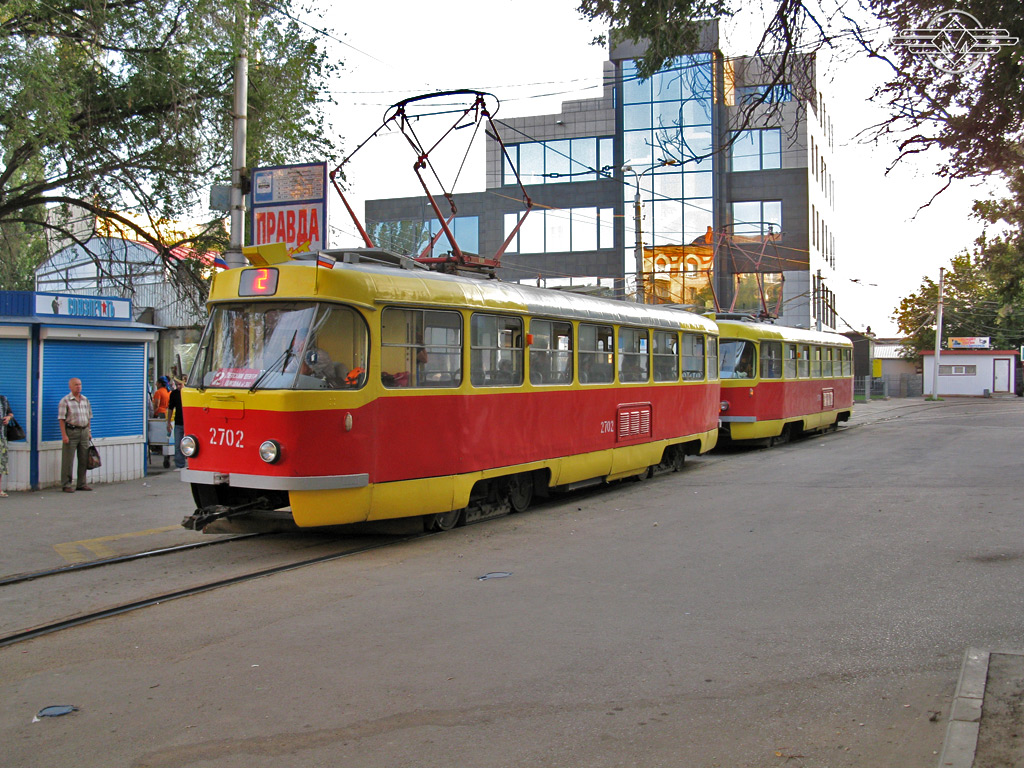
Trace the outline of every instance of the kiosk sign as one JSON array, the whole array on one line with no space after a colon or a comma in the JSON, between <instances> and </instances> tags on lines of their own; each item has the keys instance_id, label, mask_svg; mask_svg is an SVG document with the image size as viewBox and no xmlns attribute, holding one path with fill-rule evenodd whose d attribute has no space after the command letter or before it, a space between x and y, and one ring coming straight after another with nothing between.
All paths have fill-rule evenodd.
<instances>
[{"instance_id":1,"label":"kiosk sign","mask_svg":"<svg viewBox=\"0 0 1024 768\"><path fill-rule=\"evenodd\" d=\"M251 245L259 246L274 243L284 243L289 254L316 252L325 248L327 193L327 163L281 166L254 169L252 177L251 224Z\"/></svg>"},{"instance_id":2,"label":"kiosk sign","mask_svg":"<svg viewBox=\"0 0 1024 768\"><path fill-rule=\"evenodd\" d=\"M949 337L949 349L989 349L991 346L990 337Z\"/></svg>"}]
</instances>

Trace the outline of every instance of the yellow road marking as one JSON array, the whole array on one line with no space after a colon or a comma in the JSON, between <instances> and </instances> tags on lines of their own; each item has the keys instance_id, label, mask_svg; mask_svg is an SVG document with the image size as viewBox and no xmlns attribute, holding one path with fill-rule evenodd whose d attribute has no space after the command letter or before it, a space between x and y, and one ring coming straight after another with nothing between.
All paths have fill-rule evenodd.
<instances>
[{"instance_id":1,"label":"yellow road marking","mask_svg":"<svg viewBox=\"0 0 1024 768\"><path fill-rule=\"evenodd\" d=\"M107 543L130 538L150 535L180 530L181 525L173 525L159 528L119 534L53 545L55 551L69 563L78 563L90 560L111 557L117 555Z\"/></svg>"}]
</instances>

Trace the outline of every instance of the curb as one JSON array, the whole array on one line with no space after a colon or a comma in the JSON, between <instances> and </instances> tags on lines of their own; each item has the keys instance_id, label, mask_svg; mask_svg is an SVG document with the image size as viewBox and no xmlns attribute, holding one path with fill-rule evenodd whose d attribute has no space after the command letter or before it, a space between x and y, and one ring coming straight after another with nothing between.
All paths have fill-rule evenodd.
<instances>
[{"instance_id":1,"label":"curb","mask_svg":"<svg viewBox=\"0 0 1024 768\"><path fill-rule=\"evenodd\" d=\"M968 648L964 655L959 678L952 705L945 740L938 764L940 768L972 768L976 751L990 656L990 652L975 648Z\"/></svg>"}]
</instances>

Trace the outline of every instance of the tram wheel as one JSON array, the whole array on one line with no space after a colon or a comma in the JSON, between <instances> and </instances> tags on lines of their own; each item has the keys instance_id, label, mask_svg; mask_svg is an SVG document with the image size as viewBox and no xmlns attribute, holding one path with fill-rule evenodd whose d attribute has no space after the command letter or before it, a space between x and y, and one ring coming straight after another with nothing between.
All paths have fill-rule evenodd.
<instances>
[{"instance_id":1,"label":"tram wheel","mask_svg":"<svg viewBox=\"0 0 1024 768\"><path fill-rule=\"evenodd\" d=\"M448 512L436 514L428 517L428 521L425 526L426 530L431 531L447 531L456 527L460 521L463 509L456 509Z\"/></svg>"},{"instance_id":2,"label":"tram wheel","mask_svg":"<svg viewBox=\"0 0 1024 768\"><path fill-rule=\"evenodd\" d=\"M532 501L534 491L533 478L528 474L518 474L509 478L507 489L507 496L513 512L519 513L526 511L529 507Z\"/></svg>"}]
</instances>

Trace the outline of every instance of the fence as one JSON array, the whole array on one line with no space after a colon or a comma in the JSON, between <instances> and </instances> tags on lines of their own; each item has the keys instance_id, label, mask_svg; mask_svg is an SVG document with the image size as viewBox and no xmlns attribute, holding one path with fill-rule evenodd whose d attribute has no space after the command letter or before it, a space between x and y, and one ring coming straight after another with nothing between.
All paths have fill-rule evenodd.
<instances>
[{"instance_id":1,"label":"fence","mask_svg":"<svg viewBox=\"0 0 1024 768\"><path fill-rule=\"evenodd\" d=\"M886 398L893 397L902 398L923 397L923 379L921 374L905 374L890 375L878 378L870 377L855 377L854 382L854 398L866 399L865 394L870 387L870 398Z\"/></svg>"}]
</instances>

